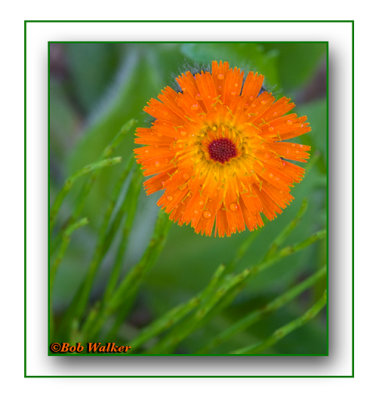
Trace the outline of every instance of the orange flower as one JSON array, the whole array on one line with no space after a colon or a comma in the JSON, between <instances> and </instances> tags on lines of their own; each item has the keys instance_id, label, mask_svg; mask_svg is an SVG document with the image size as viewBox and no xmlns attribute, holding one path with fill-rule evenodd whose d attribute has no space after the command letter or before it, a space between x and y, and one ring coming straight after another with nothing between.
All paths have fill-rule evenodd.
<instances>
[{"instance_id":1,"label":"orange flower","mask_svg":"<svg viewBox=\"0 0 379 400\"><path fill-rule=\"evenodd\" d=\"M137 162L141 164L145 176L155 175L144 183L147 194L165 190L157 204L169 214L171 219L179 224L191 224L196 233L211 235L215 226L214 235L222 236L245 230L245 226L251 231L263 225L261 212L271 221L294 199L289 190L295 182L300 182L305 170L287 160L305 162L309 157L309 146L283 141L303 134L311 130L305 116L299 117L295 114L287 114L295 105L285 96L276 101L271 93L261 90L264 77L251 71L243 82L243 70L230 68L228 63L212 61L212 72L202 72L194 75L188 71L176 79L182 90L178 92L167 86L158 97L159 101L152 98L144 110L156 119L150 128L138 128L135 142L146 146L135 149Z\"/></svg>"}]
</instances>

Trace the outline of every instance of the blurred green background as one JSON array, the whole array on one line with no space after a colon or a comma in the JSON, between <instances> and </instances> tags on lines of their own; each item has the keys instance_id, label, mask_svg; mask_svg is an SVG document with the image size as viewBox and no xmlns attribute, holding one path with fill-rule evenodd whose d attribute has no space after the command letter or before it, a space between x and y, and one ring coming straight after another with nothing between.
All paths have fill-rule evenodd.
<instances>
[{"instance_id":1,"label":"blurred green background","mask_svg":"<svg viewBox=\"0 0 379 400\"><path fill-rule=\"evenodd\" d=\"M53 200L67 177L81 167L98 159L102 151L125 122L131 118L138 119L138 126L148 126L151 120L142 110L149 99L156 96L165 85L176 87L175 77L187 70L207 69L211 60L223 60L246 71L253 70L265 75L264 87L275 95L291 97L296 104L295 113L307 116L313 131L297 140L312 147L311 159L317 155L317 162L293 191L295 201L275 220L265 224L248 252L238 265L238 271L260 260L276 236L295 216L303 199L308 198L309 206L304 218L285 243L290 244L300 241L326 226L327 185L327 84L327 43L259 43L50 43L50 195ZM173 223L166 245L156 264L144 282L132 311L120 332L120 337L129 330L137 331L175 305L190 298L205 286L218 264L231 260L237 248L250 232L236 234L229 238L211 238L195 235L191 227L179 227ZM202 344L255 308L266 303L326 264L327 242L323 240L286 259L251 281L230 307L214 318L180 344L179 353L192 353ZM101 172L85 204L83 215L88 217L90 224L75 232L56 278L53 300L54 315L57 319L68 305L85 274L93 252L100 219L122 167L118 165ZM232 339L214 351L224 353L265 338L276 329L300 315L319 298L325 288L324 280L284 307ZM325 354L327 350L326 311L308 324L275 345L269 352L284 354ZM150 238L158 210L156 203L161 194L148 196L141 191L137 214L128 246L124 273L138 261ZM111 247L102 265L91 294L91 302L95 302L102 292L115 256L115 249ZM72 211L78 192L76 186L65 201L58 218L62 223ZM131 134L115 153L127 159L135 146Z\"/></svg>"}]
</instances>

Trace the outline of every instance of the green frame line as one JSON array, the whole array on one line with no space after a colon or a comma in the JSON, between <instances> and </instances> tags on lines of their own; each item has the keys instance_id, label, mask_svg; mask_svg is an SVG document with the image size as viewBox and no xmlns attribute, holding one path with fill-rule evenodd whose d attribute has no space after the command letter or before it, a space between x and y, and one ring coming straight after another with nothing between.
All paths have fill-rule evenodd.
<instances>
[{"instance_id":1,"label":"green frame line","mask_svg":"<svg viewBox=\"0 0 379 400\"><path fill-rule=\"evenodd\" d=\"M31 378L320 378L324 377L335 378L354 378L354 20L24 20L24 27L24 378ZM352 142L353 146L352 155L352 214L353 218L352 225L352 329L352 375L248 375L175 375L129 375L125 376L117 375L112 376L104 375L27 375L27 368L27 284L27 223L26 219L27 215L27 107L27 23L59 23L69 23L87 22L96 23L271 23L351 23L352 27ZM329 351L329 269L327 269L327 327L328 355ZM259 354L257 355L243 355L246 356L312 356L315 354ZM328 42L322 41L290 41L297 43L327 43L327 69L329 72L329 49ZM327 127L329 132L329 78L327 74ZM329 176L327 176L327 227L329 228L329 202L328 196L329 190ZM329 174L329 135L327 135L327 168ZM327 228L327 261L329 261L329 230ZM90 43L121 43L126 41L94 41ZM50 135L48 135L48 161L50 164ZM48 132L50 124L50 107L48 107ZM221 354L219 355L199 355L208 357L221 356L231 356ZM50 58L50 41L48 47L48 65ZM205 41L191 41L191 43L208 43ZM147 356L140 354L127 354L131 356ZM143 41L134 41L134 43L152 43ZM184 42L168 41L165 43L182 43ZM50 204L50 193L48 189L48 204ZM54 43L68 43L64 41L54 41ZM48 99L50 88L50 78L48 86ZM48 245L50 248L50 236L48 236ZM97 354L87 354L91 356L100 356ZM48 79L51 73L48 67ZM49 184L49 166L48 168L48 186ZM114 356L113 354L105 355L101 356ZM272 41L258 41L267 43ZM77 41L76 43L89 43ZM284 43L287 41L274 41ZM172 356L183 356L181 355L168 355ZM194 356L189 354L184 356ZM50 299L50 291L48 294Z\"/></svg>"}]
</instances>

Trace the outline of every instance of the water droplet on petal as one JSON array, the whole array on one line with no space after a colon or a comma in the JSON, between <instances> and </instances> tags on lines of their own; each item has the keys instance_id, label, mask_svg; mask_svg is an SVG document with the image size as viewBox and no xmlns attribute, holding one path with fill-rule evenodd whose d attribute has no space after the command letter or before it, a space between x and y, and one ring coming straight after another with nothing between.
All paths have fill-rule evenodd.
<instances>
[{"instance_id":1,"label":"water droplet on petal","mask_svg":"<svg viewBox=\"0 0 379 400\"><path fill-rule=\"evenodd\" d=\"M275 131L274 130L274 127L271 126L267 129L271 132Z\"/></svg>"},{"instance_id":2,"label":"water droplet on petal","mask_svg":"<svg viewBox=\"0 0 379 400\"><path fill-rule=\"evenodd\" d=\"M212 214L207 210L203 212L203 217L207 219L208 219L210 218Z\"/></svg>"},{"instance_id":3,"label":"water droplet on petal","mask_svg":"<svg viewBox=\"0 0 379 400\"><path fill-rule=\"evenodd\" d=\"M193 110L197 110L199 106L197 105L199 104L196 103L192 104L191 109Z\"/></svg>"},{"instance_id":4,"label":"water droplet on petal","mask_svg":"<svg viewBox=\"0 0 379 400\"><path fill-rule=\"evenodd\" d=\"M235 211L238 210L238 204L236 203L231 203L229 207L231 211Z\"/></svg>"},{"instance_id":5,"label":"water droplet on petal","mask_svg":"<svg viewBox=\"0 0 379 400\"><path fill-rule=\"evenodd\" d=\"M181 130L180 133L181 136L186 136L187 134L187 132L183 130Z\"/></svg>"},{"instance_id":6,"label":"water droplet on petal","mask_svg":"<svg viewBox=\"0 0 379 400\"><path fill-rule=\"evenodd\" d=\"M217 76L219 80L220 80L224 79L224 75L221 73L219 74L217 75L219 76Z\"/></svg>"},{"instance_id":7,"label":"water droplet on petal","mask_svg":"<svg viewBox=\"0 0 379 400\"><path fill-rule=\"evenodd\" d=\"M199 201L199 206L203 206L204 205L204 201L202 200Z\"/></svg>"},{"instance_id":8,"label":"water droplet on petal","mask_svg":"<svg viewBox=\"0 0 379 400\"><path fill-rule=\"evenodd\" d=\"M168 197L167 195L167 199L170 203L173 199L173 198L170 194Z\"/></svg>"},{"instance_id":9,"label":"water droplet on petal","mask_svg":"<svg viewBox=\"0 0 379 400\"><path fill-rule=\"evenodd\" d=\"M155 161L155 166L158 167L160 166L160 162L159 161Z\"/></svg>"},{"instance_id":10,"label":"water droplet on petal","mask_svg":"<svg viewBox=\"0 0 379 400\"><path fill-rule=\"evenodd\" d=\"M293 123L291 120L287 120L287 124L290 125L294 124Z\"/></svg>"}]
</instances>

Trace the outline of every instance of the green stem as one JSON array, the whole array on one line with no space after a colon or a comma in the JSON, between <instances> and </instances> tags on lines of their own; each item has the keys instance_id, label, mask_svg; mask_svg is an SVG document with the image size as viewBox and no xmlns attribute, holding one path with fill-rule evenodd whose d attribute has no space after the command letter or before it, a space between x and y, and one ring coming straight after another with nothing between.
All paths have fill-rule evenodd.
<instances>
[{"instance_id":1,"label":"green stem","mask_svg":"<svg viewBox=\"0 0 379 400\"><path fill-rule=\"evenodd\" d=\"M308 203L307 199L304 199L296 216L281 232L273 242L270 247L263 259L265 261L267 260L275 254L279 248L284 242L295 228L301 220L302 217L306 211L308 207Z\"/></svg>"},{"instance_id":2,"label":"green stem","mask_svg":"<svg viewBox=\"0 0 379 400\"><path fill-rule=\"evenodd\" d=\"M163 249L171 223L167 216L164 212L160 211L156 223L152 238L146 250L141 259L133 269L129 273L120 284L118 288L110 300L109 303L110 308L115 309L121 304L125 305L126 302L130 302L133 298L146 274L148 273Z\"/></svg>"},{"instance_id":3,"label":"green stem","mask_svg":"<svg viewBox=\"0 0 379 400\"><path fill-rule=\"evenodd\" d=\"M227 276L223 279L221 284L218 288L208 300L206 304L195 313L192 317L185 321L154 346L152 352L170 353L180 342L197 328L199 324L205 320L205 318L224 297L234 290L233 296L234 299L242 289L247 279L253 277L277 262L282 259L301 250L319 240L325 237L327 231L323 230L318 232L301 242L292 246L287 246L277 253L277 255L252 267L246 269L233 277ZM237 286L239 286L238 290L235 290ZM229 298L229 302L233 300Z\"/></svg>"},{"instance_id":4,"label":"green stem","mask_svg":"<svg viewBox=\"0 0 379 400\"><path fill-rule=\"evenodd\" d=\"M112 293L117 283L123 262L128 242L128 240L135 217L136 212L137 210L139 193L141 189L141 183L142 179L138 170L133 178L128 191L128 200L125 204L125 209L126 215L123 226L122 231L120 244L117 253L115 263L113 268L104 294L103 303L107 303L110 299Z\"/></svg>"},{"instance_id":5,"label":"green stem","mask_svg":"<svg viewBox=\"0 0 379 400\"><path fill-rule=\"evenodd\" d=\"M256 238L261 231L262 230L256 230L251 233L248 236L242 243L237 250L235 256L231 262L227 265L227 270L225 272L230 273L235 270L236 265L239 263L249 249Z\"/></svg>"},{"instance_id":6,"label":"green stem","mask_svg":"<svg viewBox=\"0 0 379 400\"><path fill-rule=\"evenodd\" d=\"M276 238L269 249L264 256L262 261L267 261L276 254L279 248L299 223L307 208L308 200L304 200L296 216L280 233ZM207 320L211 319L213 315L216 315L220 310L224 309L229 306L240 292L242 291L246 284L243 280L239 285L237 285L223 297L220 301L207 316ZM250 246L253 241L255 240L256 234L261 231L256 231L248 237L238 250L235 258L232 262L233 268L242 258ZM204 319L203 323L206 321Z\"/></svg>"},{"instance_id":7,"label":"green stem","mask_svg":"<svg viewBox=\"0 0 379 400\"><path fill-rule=\"evenodd\" d=\"M72 224L63 232L62 239L58 252L57 256L51 267L50 274L50 289L53 289L54 282L58 267L63 259L65 252L71 240L71 236L75 230L79 228L88 224L88 218L83 218L78 221Z\"/></svg>"},{"instance_id":8,"label":"green stem","mask_svg":"<svg viewBox=\"0 0 379 400\"><path fill-rule=\"evenodd\" d=\"M85 204L86 199L96 180L98 175L98 171L93 171L88 177L81 189L78 197L78 201L76 202L76 206L73 213L69 219L68 224L77 219L81 213ZM119 131L114 137L108 146L104 150L100 156L98 161L100 161L111 156L121 142L130 131L136 123L136 120L132 119L123 125ZM134 156L130 156L130 160L134 160Z\"/></svg>"},{"instance_id":9,"label":"green stem","mask_svg":"<svg viewBox=\"0 0 379 400\"><path fill-rule=\"evenodd\" d=\"M74 319L78 322L85 310L92 285L99 267L114 237L121 222L121 218L119 214L122 210L117 214L112 223L110 223L112 215L114 212L117 202L121 195L123 185L134 164L134 159L132 156L127 163L116 184L111 197L111 200L105 213L103 219L99 232L97 244L86 275L75 295L62 320L60 328L61 332L65 332L67 330L71 330L72 323Z\"/></svg>"},{"instance_id":10,"label":"green stem","mask_svg":"<svg viewBox=\"0 0 379 400\"><path fill-rule=\"evenodd\" d=\"M112 336L116 334L121 324L133 303L143 279L154 265L165 243L171 223L167 216L164 212L160 211L151 240L141 259L126 276L107 302L103 304L103 307L98 316L96 323L91 330L90 337L94 337L101 328L108 317L117 311L116 322L107 336Z\"/></svg>"},{"instance_id":11,"label":"green stem","mask_svg":"<svg viewBox=\"0 0 379 400\"><path fill-rule=\"evenodd\" d=\"M267 339L260 343L245 347L232 352L230 354L257 354L271 347L295 330L303 326L315 317L316 317L321 310L325 307L327 298L325 291L322 297L309 309L300 317L292 321L286 325L278 329Z\"/></svg>"},{"instance_id":12,"label":"green stem","mask_svg":"<svg viewBox=\"0 0 379 400\"><path fill-rule=\"evenodd\" d=\"M125 137L137 123L137 120L133 119L131 119L123 125L119 131L114 137L111 142L104 150L101 156L101 158L106 158L113 154L115 150L121 143L124 139Z\"/></svg>"},{"instance_id":13,"label":"green stem","mask_svg":"<svg viewBox=\"0 0 379 400\"><path fill-rule=\"evenodd\" d=\"M117 231L120 223L123 218L124 222L122 229L120 243L118 248L114 265L102 300L100 305L96 305L96 314L102 313L106 305L109 301L116 285L122 266L128 242L128 239L135 216L138 203L138 196L141 189L141 185L142 177L140 171L136 170L133 175L127 194L119 211L116 216L108 234L111 237L105 241L104 249L107 250L113 238L114 232ZM98 314L96 318L92 318L91 324L88 320L89 315L83 326L82 333L83 337L88 337L89 333L94 331L94 327L97 322Z\"/></svg>"},{"instance_id":14,"label":"green stem","mask_svg":"<svg viewBox=\"0 0 379 400\"><path fill-rule=\"evenodd\" d=\"M51 208L50 213L50 232L52 232L58 212L65 197L66 197L76 180L82 176L92 173L97 170L107 167L119 164L123 158L120 157L116 157L112 158L106 159L93 163L86 166L81 169L66 180L64 185L58 194Z\"/></svg>"},{"instance_id":15,"label":"green stem","mask_svg":"<svg viewBox=\"0 0 379 400\"><path fill-rule=\"evenodd\" d=\"M216 270L211 279L207 287L196 296L192 298L188 301L176 307L169 311L157 320L142 330L141 332L131 343L133 350L139 347L144 343L154 337L176 324L203 302L206 297L209 296L220 280L225 270L225 265L220 265Z\"/></svg>"},{"instance_id":16,"label":"green stem","mask_svg":"<svg viewBox=\"0 0 379 400\"><path fill-rule=\"evenodd\" d=\"M297 285L275 299L260 309L254 311L234 324L217 336L207 345L195 353L200 354L207 354L212 349L228 339L232 336L239 332L246 330L246 329L262 319L266 315L275 311L284 306L312 286L318 281L326 275L326 267L323 267L307 279Z\"/></svg>"}]
</instances>

